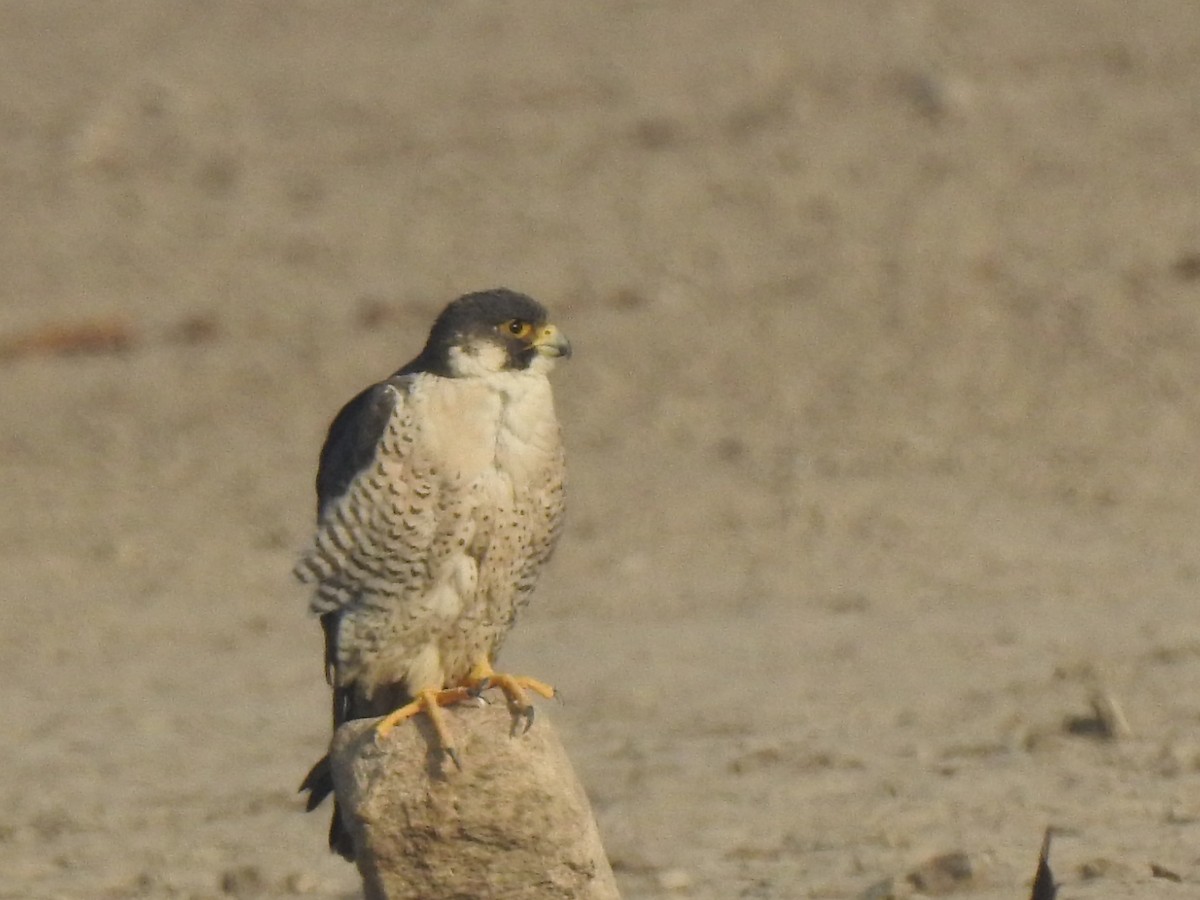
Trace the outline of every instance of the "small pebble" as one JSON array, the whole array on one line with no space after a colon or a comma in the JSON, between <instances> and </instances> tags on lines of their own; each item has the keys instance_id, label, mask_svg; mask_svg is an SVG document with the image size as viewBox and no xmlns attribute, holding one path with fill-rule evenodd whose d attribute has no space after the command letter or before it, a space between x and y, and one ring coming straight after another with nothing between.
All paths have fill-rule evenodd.
<instances>
[{"instance_id":1,"label":"small pebble","mask_svg":"<svg viewBox=\"0 0 1200 900\"><path fill-rule=\"evenodd\" d=\"M962 889L973 881L975 873L970 857L965 853L956 851L932 857L908 873L906 880L919 891L928 895L939 895L951 893Z\"/></svg>"},{"instance_id":2,"label":"small pebble","mask_svg":"<svg viewBox=\"0 0 1200 900\"><path fill-rule=\"evenodd\" d=\"M263 894L266 886L260 870L256 866L249 865L228 870L222 874L220 881L220 888L223 893L242 900Z\"/></svg>"},{"instance_id":3,"label":"small pebble","mask_svg":"<svg viewBox=\"0 0 1200 900\"><path fill-rule=\"evenodd\" d=\"M295 895L307 895L317 893L320 887L318 881L311 873L303 872L295 872L288 875L284 882L284 889L289 893Z\"/></svg>"},{"instance_id":4,"label":"small pebble","mask_svg":"<svg viewBox=\"0 0 1200 900\"><path fill-rule=\"evenodd\" d=\"M1078 873L1082 879L1087 880L1102 878L1126 876L1130 874L1129 868L1118 862L1102 857L1097 857L1079 864Z\"/></svg>"},{"instance_id":5,"label":"small pebble","mask_svg":"<svg viewBox=\"0 0 1200 900\"><path fill-rule=\"evenodd\" d=\"M688 889L692 883L692 879L690 873L680 867L659 872L657 876L657 881L661 889L667 891L682 891Z\"/></svg>"},{"instance_id":6,"label":"small pebble","mask_svg":"<svg viewBox=\"0 0 1200 900\"><path fill-rule=\"evenodd\" d=\"M1167 868L1156 863L1150 863L1151 874L1156 878L1159 878L1178 883L1182 883L1182 877L1177 873Z\"/></svg>"}]
</instances>

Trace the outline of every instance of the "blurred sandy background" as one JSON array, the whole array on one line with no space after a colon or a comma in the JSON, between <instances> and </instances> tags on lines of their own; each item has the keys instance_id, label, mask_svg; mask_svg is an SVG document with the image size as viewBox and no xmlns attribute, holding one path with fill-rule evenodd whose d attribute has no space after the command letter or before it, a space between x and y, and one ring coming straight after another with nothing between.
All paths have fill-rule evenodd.
<instances>
[{"instance_id":1,"label":"blurred sandy background","mask_svg":"<svg viewBox=\"0 0 1200 900\"><path fill-rule=\"evenodd\" d=\"M544 300L577 349L557 384L571 455L571 522L557 558L506 650L506 666L554 681L566 699L551 711L591 796L626 898L903 897L917 888L905 875L937 853L964 852L976 874L951 888L975 898L1025 898L1044 827L1062 828L1052 856L1065 898L1180 897L1200 892L1200 478L1200 8L1191 0L686 2L364 4L124 2L0 4L0 836L2 898L356 897L355 871L324 852L326 814L304 816L294 788L329 736L318 630L288 569L310 532L315 458L329 418L350 394L409 359L441 304L468 290L507 284ZM1098 739L1089 698L1101 690L1123 705L1133 736Z\"/></svg>"}]
</instances>

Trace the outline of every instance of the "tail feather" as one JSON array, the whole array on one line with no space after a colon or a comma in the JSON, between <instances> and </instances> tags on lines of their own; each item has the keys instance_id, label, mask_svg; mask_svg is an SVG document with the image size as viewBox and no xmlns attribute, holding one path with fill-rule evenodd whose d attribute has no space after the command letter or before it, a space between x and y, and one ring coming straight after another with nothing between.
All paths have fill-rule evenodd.
<instances>
[{"instance_id":1,"label":"tail feather","mask_svg":"<svg viewBox=\"0 0 1200 900\"><path fill-rule=\"evenodd\" d=\"M325 665L326 677L332 687L332 708L333 730L335 734L339 726L350 720L385 714L408 703L410 699L402 684L388 685L376 690L371 698L363 697L353 684L340 684L337 675L337 635L342 612L338 610L321 615L321 620L325 641ZM305 777L300 787L301 792L307 791L306 810L313 811L334 791L331 759L327 754L313 766ZM348 861L354 861L354 849L350 833L343 823L339 805L335 795L333 815L329 833L329 847Z\"/></svg>"},{"instance_id":2,"label":"tail feather","mask_svg":"<svg viewBox=\"0 0 1200 900\"><path fill-rule=\"evenodd\" d=\"M301 792L308 791L309 795L306 802L306 811L314 811L334 790L330 757L326 754L312 767L299 788ZM340 808L335 797L328 841L331 850L349 861L354 862L355 856L352 839L342 820Z\"/></svg>"},{"instance_id":3,"label":"tail feather","mask_svg":"<svg viewBox=\"0 0 1200 900\"><path fill-rule=\"evenodd\" d=\"M330 756L325 754L308 772L299 788L300 792L309 791L309 796L306 802L306 811L311 811L317 808L334 790Z\"/></svg>"},{"instance_id":4,"label":"tail feather","mask_svg":"<svg viewBox=\"0 0 1200 900\"><path fill-rule=\"evenodd\" d=\"M330 849L349 862L354 862L356 858L355 850L351 836L343 822L340 807L335 798L328 839Z\"/></svg>"}]
</instances>

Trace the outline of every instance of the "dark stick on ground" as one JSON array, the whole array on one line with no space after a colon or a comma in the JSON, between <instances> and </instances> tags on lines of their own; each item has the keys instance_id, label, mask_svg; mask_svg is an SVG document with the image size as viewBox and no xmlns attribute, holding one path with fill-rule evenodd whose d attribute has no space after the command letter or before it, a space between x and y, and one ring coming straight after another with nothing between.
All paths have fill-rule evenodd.
<instances>
[{"instance_id":1,"label":"dark stick on ground","mask_svg":"<svg viewBox=\"0 0 1200 900\"><path fill-rule=\"evenodd\" d=\"M1055 900L1057 890L1048 861L1052 833L1052 829L1046 828L1041 848L1036 872L1032 887L1031 900Z\"/></svg>"}]
</instances>

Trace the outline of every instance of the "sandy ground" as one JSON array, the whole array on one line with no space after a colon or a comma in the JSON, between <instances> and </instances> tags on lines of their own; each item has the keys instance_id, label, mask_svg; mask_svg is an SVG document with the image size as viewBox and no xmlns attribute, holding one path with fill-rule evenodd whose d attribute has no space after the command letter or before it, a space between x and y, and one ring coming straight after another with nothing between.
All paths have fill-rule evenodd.
<instances>
[{"instance_id":1,"label":"sandy ground","mask_svg":"<svg viewBox=\"0 0 1200 900\"><path fill-rule=\"evenodd\" d=\"M1182 897L1200 894L1200 477L1200 8L1191 0L689 2L364 4L124 1L0 5L0 605L0 896L10 898L356 897L355 871L324 852L325 815L303 816L295 785L328 740L319 633L288 570L310 531L315 452L337 405L411 356L440 305L463 291L504 284L544 299L577 348L557 387L571 453L571 523L558 555L506 651L506 665L556 682L566 699L551 712L591 796L626 898L848 898L911 893L906 874L938 853L964 852L976 874L953 889L976 898L1025 898L1043 828L1061 828L1052 857L1064 898ZM1119 701L1133 734L1113 741L1089 733L1095 691Z\"/></svg>"}]
</instances>

